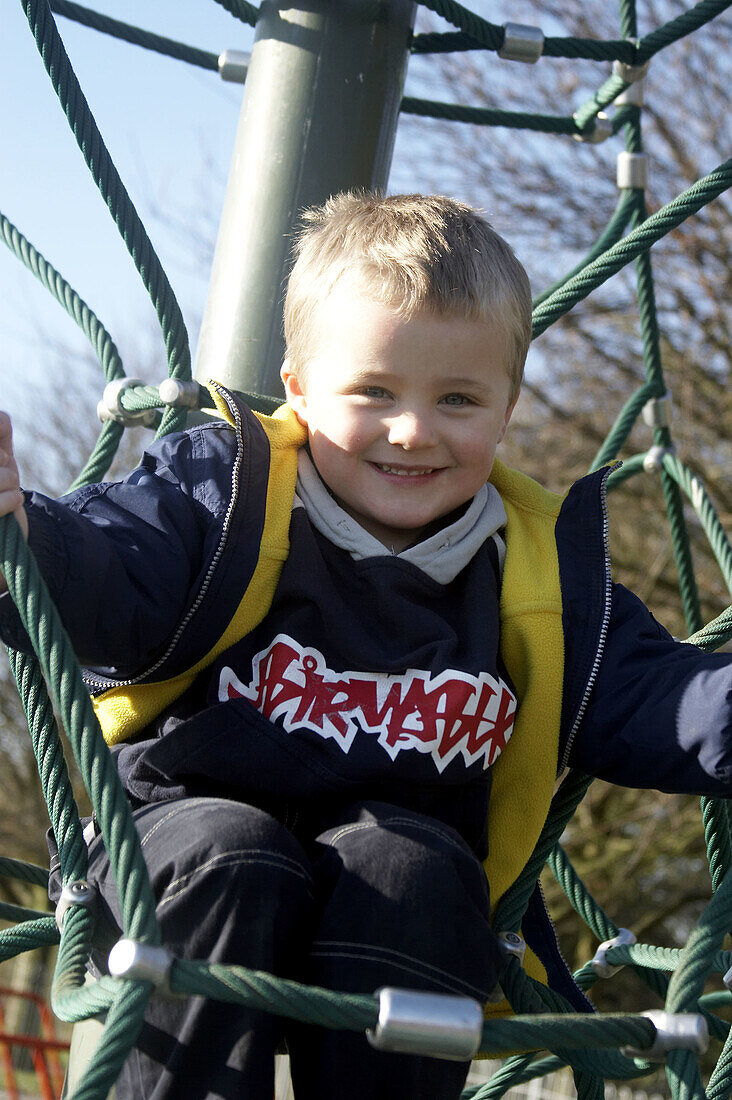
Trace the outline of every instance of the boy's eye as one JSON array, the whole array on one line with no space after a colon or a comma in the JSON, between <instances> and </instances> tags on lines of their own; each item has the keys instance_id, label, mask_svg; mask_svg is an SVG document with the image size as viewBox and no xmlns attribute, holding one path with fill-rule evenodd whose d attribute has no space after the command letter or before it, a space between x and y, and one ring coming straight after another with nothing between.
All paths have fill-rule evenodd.
<instances>
[{"instance_id":1,"label":"boy's eye","mask_svg":"<svg viewBox=\"0 0 732 1100\"><path fill-rule=\"evenodd\" d=\"M446 405L457 407L463 406L472 403L470 398L467 395L458 393L451 393L444 396L442 400Z\"/></svg>"},{"instance_id":2,"label":"boy's eye","mask_svg":"<svg viewBox=\"0 0 732 1100\"><path fill-rule=\"evenodd\" d=\"M382 399L388 396L387 391L382 387L374 385L369 385L361 388L359 392L363 396L374 399Z\"/></svg>"}]
</instances>

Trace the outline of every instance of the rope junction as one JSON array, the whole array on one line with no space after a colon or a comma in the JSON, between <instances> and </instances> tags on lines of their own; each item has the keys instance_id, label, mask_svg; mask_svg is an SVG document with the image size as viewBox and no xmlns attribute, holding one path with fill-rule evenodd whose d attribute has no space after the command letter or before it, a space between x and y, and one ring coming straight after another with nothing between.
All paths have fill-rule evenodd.
<instances>
[{"instance_id":1,"label":"rope junction","mask_svg":"<svg viewBox=\"0 0 732 1100\"><path fill-rule=\"evenodd\" d=\"M153 985L167 982L174 993L207 995L335 1028L374 1029L379 1015L378 997L339 994L240 968L172 958L160 946L154 899L127 801L106 747L70 645L33 558L12 516L0 520L0 565L38 657L32 660L10 651L56 840L68 899L60 929L52 915L0 902L0 918L16 923L0 934L0 961L43 945L59 944L52 994L54 1012L68 1022L107 1012L102 1042L74 1095L75 1100L100 1100L107 1095L138 1033ZM644 1053L665 1061L673 1100L727 1097L732 1089L731 1027L714 1010L732 1007L732 992L703 993L707 975L717 972L732 991L732 952L722 950L732 903L732 836L726 802L701 800L713 894L683 951L640 944L614 924L581 882L558 840L592 780L570 771L559 788L532 859L495 913L495 927L517 933L541 869L548 863L573 906L602 944L597 956L574 975L582 990L627 964L667 1003L664 1021L641 1015L578 1014L557 994L528 978L517 956L509 953L501 985L516 1017L483 1022L478 1039L481 1052L494 1055L515 1052L487 1084L465 1090L464 1097L494 1100L510 1087L570 1064L581 1100L600 1098L603 1077L631 1079L654 1071ZM0 238L46 287L86 334L100 362L108 387L100 407L104 426L76 486L103 479L126 425L145 421L162 434L184 426L187 407L200 407L207 392L191 380L188 338L175 296L100 135L67 56L51 11L132 43L213 71L221 68L218 56L127 25L67 0L22 0L32 33L79 147L155 306L166 349L170 382L154 387L126 378L116 345L91 309L2 213ZM727 161L648 218L641 178L631 178L606 229L584 260L535 301L535 337L631 260L635 262L647 379L626 403L592 464L594 469L616 457L641 412L654 431L650 452L631 457L610 477L610 489L645 470L657 471L664 489L690 642L709 651L732 639L732 606L706 627L702 623L681 496L688 497L708 537L727 586L732 594L732 548L706 491L675 452L667 415L650 258L651 245L732 185L732 161ZM704 0L642 39L636 39L633 0L620 0L623 38L614 41L545 37L535 28L493 25L452 0L422 0L423 5L453 24L455 32L414 36L414 54L487 49L507 58L536 61L540 56L615 62L615 71L588 102L568 117L490 110L404 98L403 112L494 126L510 126L591 139L624 132L627 154L642 150L640 108L625 104L605 126L600 113L638 79L652 56L728 9L731 0ZM105 842L120 895L124 938L168 961L162 971L129 969L86 986L83 981L94 928L90 909L85 903L86 847L55 720L54 707L68 736ZM705 1091L699 1070L700 1028L683 1031L688 1014L724 1046ZM46 869L2 857L0 876L46 886ZM241 0L216 0L237 19L254 26L258 8ZM252 394L246 397L260 411L270 412L277 401Z\"/></svg>"}]
</instances>

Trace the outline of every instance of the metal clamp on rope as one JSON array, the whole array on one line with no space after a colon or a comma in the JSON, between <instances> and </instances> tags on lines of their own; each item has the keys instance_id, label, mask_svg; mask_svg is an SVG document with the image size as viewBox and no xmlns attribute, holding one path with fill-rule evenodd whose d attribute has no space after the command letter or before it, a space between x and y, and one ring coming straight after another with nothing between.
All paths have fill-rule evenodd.
<instances>
[{"instance_id":1,"label":"metal clamp on rope","mask_svg":"<svg viewBox=\"0 0 732 1100\"><path fill-rule=\"evenodd\" d=\"M638 153L620 152L617 159L617 188L622 189L646 189L648 185L648 158L646 153Z\"/></svg>"},{"instance_id":2,"label":"metal clamp on rope","mask_svg":"<svg viewBox=\"0 0 732 1100\"><path fill-rule=\"evenodd\" d=\"M610 978L623 968L625 964L611 964L607 962L607 952L610 948L635 944L637 940L635 935L629 929L619 928L616 936L604 942L599 945L593 958L591 964L597 975L602 978Z\"/></svg>"},{"instance_id":3,"label":"metal clamp on rope","mask_svg":"<svg viewBox=\"0 0 732 1100\"><path fill-rule=\"evenodd\" d=\"M632 106L643 107L645 102L645 83L643 79L639 79L632 83L615 97L613 104L618 107L623 106Z\"/></svg>"},{"instance_id":4,"label":"metal clamp on rope","mask_svg":"<svg viewBox=\"0 0 732 1100\"><path fill-rule=\"evenodd\" d=\"M416 1054L457 1061L470 1061L480 1048L484 1020L482 1010L478 1002L466 997L427 993L384 987L375 992L379 999L379 1015L376 1027L366 1032L369 1043L377 1050Z\"/></svg>"},{"instance_id":5,"label":"metal clamp on rope","mask_svg":"<svg viewBox=\"0 0 732 1100\"><path fill-rule=\"evenodd\" d=\"M676 448L673 444L666 447L655 445L650 448L646 454L643 461L643 467L646 473L654 473L663 470L663 459L666 454L672 455L676 455Z\"/></svg>"},{"instance_id":6,"label":"metal clamp on rope","mask_svg":"<svg viewBox=\"0 0 732 1100\"><path fill-rule=\"evenodd\" d=\"M227 49L218 56L218 69L221 79L228 82L245 83L251 58L250 53L233 49Z\"/></svg>"},{"instance_id":7,"label":"metal clamp on rope","mask_svg":"<svg viewBox=\"0 0 732 1100\"><path fill-rule=\"evenodd\" d=\"M520 935L511 931L498 933L498 940L501 951L505 956L515 956L523 966L526 949L526 943Z\"/></svg>"},{"instance_id":8,"label":"metal clamp on rope","mask_svg":"<svg viewBox=\"0 0 732 1100\"><path fill-rule=\"evenodd\" d=\"M709 1035L707 1023L701 1014L682 1013L676 1014L658 1010L650 1010L640 1014L652 1021L656 1029L655 1041L649 1049L638 1049L630 1047L622 1047L622 1053L628 1057L643 1059L654 1062L663 1062L668 1052L678 1049L687 1049L699 1055L705 1053L709 1044Z\"/></svg>"},{"instance_id":9,"label":"metal clamp on rope","mask_svg":"<svg viewBox=\"0 0 732 1100\"><path fill-rule=\"evenodd\" d=\"M84 908L91 908L95 903L97 894L96 889L83 880L77 880L64 886L55 910L55 917L58 928L62 930L63 923L66 912L73 906L80 906Z\"/></svg>"},{"instance_id":10,"label":"metal clamp on rope","mask_svg":"<svg viewBox=\"0 0 732 1100\"><path fill-rule=\"evenodd\" d=\"M209 391L195 381L184 381L168 377L161 382L158 387L161 400L167 406L177 408L183 407L194 409L200 408L204 397L210 401Z\"/></svg>"},{"instance_id":11,"label":"metal clamp on rope","mask_svg":"<svg viewBox=\"0 0 732 1100\"><path fill-rule=\"evenodd\" d=\"M671 393L667 390L662 396L649 399L642 407L642 416L644 423L650 427L655 429L668 427L671 423L673 410Z\"/></svg>"},{"instance_id":12,"label":"metal clamp on rope","mask_svg":"<svg viewBox=\"0 0 732 1100\"><path fill-rule=\"evenodd\" d=\"M636 65L629 64L616 60L613 63L613 74L619 77L626 83L631 84L641 80L646 76L650 62L650 58L643 63ZM633 45L637 45L637 40L630 40Z\"/></svg>"},{"instance_id":13,"label":"metal clamp on rope","mask_svg":"<svg viewBox=\"0 0 732 1100\"><path fill-rule=\"evenodd\" d=\"M525 63L535 63L542 56L544 45L544 35L540 28L529 25L508 22L503 25L504 37L503 44L497 52L497 56L503 59L519 61Z\"/></svg>"},{"instance_id":14,"label":"metal clamp on rope","mask_svg":"<svg viewBox=\"0 0 732 1100\"><path fill-rule=\"evenodd\" d=\"M498 941L501 952L505 957L513 956L517 958L520 965L523 965L526 949L526 943L520 935L510 931L498 934ZM505 999L505 995L500 984L497 985L486 999L488 1003L497 1004Z\"/></svg>"},{"instance_id":15,"label":"metal clamp on rope","mask_svg":"<svg viewBox=\"0 0 732 1100\"><path fill-rule=\"evenodd\" d=\"M123 938L117 942L111 950L108 957L108 969L112 976L127 979L133 979L150 982L155 986L157 991L165 995L174 996L170 987L170 974L174 960L173 954L164 947L139 943L135 941Z\"/></svg>"},{"instance_id":16,"label":"metal clamp on rope","mask_svg":"<svg viewBox=\"0 0 732 1100\"><path fill-rule=\"evenodd\" d=\"M613 130L612 121L605 112L600 111L595 117L593 129L577 133L573 135L574 140L584 143L599 144L612 136ZM576 122L576 113L573 117Z\"/></svg>"},{"instance_id":17,"label":"metal clamp on rope","mask_svg":"<svg viewBox=\"0 0 732 1100\"><path fill-rule=\"evenodd\" d=\"M104 389L102 398L97 407L98 418L103 422L113 420L126 426L142 426L151 427L156 423L158 414L156 409L142 409L135 411L127 411L121 404L121 396L127 390L146 385L143 380L135 378L122 378L109 382Z\"/></svg>"}]
</instances>

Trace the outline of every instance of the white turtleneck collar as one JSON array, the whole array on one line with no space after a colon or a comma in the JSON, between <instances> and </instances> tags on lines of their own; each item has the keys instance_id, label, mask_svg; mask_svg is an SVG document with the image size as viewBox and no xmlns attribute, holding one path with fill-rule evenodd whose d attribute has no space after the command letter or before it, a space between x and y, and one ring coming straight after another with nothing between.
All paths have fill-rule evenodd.
<instances>
[{"instance_id":1,"label":"white turtleneck collar","mask_svg":"<svg viewBox=\"0 0 732 1100\"><path fill-rule=\"evenodd\" d=\"M417 566L439 584L447 584L463 569L486 539L493 537L496 541L501 569L505 555L505 544L497 531L505 526L507 519L503 502L494 486L488 483L479 490L466 510L458 519L433 535L395 555ZM377 556L390 555L391 551L356 522L330 495L306 450L301 448L298 455L298 473L294 507L303 506L313 526L330 541L347 552L356 560Z\"/></svg>"}]
</instances>

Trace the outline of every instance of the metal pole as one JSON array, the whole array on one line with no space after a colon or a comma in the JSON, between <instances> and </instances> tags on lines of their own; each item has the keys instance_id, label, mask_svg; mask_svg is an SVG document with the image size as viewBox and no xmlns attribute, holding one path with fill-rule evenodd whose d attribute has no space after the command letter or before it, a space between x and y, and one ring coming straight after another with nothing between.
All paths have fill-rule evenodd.
<instances>
[{"instance_id":1,"label":"metal pole","mask_svg":"<svg viewBox=\"0 0 732 1100\"><path fill-rule=\"evenodd\" d=\"M302 208L325 201L330 195L349 188L386 189L416 7L412 0L264 0L260 9L220 227L194 374L201 383L212 377L234 388L278 396L282 394L279 372L282 360L282 294L288 270L292 229Z\"/></svg>"}]
</instances>

